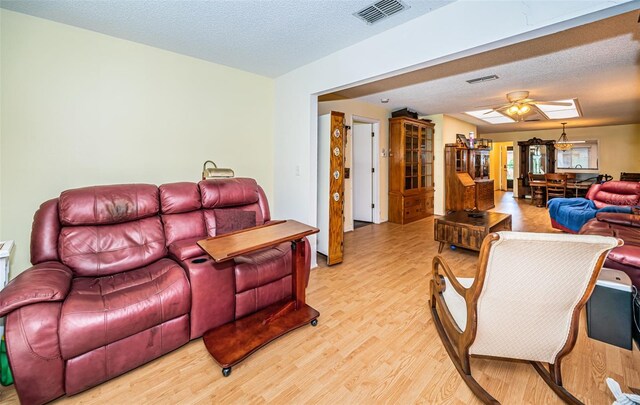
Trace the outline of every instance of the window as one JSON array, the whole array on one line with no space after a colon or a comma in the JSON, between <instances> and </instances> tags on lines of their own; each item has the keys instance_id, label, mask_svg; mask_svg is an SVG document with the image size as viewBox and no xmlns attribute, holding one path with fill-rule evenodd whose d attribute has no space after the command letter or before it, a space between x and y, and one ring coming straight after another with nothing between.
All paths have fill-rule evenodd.
<instances>
[{"instance_id":1,"label":"window","mask_svg":"<svg viewBox=\"0 0 640 405\"><path fill-rule=\"evenodd\" d=\"M570 141L573 145L572 149L566 151L556 150L556 167L559 169L587 169L591 170L598 169L598 144L596 140L592 140L590 141Z\"/></svg>"}]
</instances>

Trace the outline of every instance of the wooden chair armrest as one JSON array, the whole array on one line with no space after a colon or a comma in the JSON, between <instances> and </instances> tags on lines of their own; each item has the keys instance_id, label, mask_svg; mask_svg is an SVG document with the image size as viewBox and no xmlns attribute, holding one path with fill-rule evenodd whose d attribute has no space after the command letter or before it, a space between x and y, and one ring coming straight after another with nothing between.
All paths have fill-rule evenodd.
<instances>
[{"instance_id":1,"label":"wooden chair armrest","mask_svg":"<svg viewBox=\"0 0 640 405\"><path fill-rule=\"evenodd\" d=\"M466 298L466 292L468 289L462 286L459 282L456 277L451 270L448 264L444 259L444 258L438 255L434 257L432 263L433 277L436 283L440 282L438 279L439 273L438 268L442 268L446 276L449 280L450 284L459 295Z\"/></svg>"}]
</instances>

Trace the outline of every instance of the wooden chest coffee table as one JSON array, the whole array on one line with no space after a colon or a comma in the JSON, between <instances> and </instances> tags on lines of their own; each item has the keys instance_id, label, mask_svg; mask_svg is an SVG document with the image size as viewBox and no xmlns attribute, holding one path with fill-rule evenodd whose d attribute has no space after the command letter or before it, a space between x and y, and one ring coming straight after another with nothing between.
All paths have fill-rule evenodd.
<instances>
[{"instance_id":1,"label":"wooden chest coffee table","mask_svg":"<svg viewBox=\"0 0 640 405\"><path fill-rule=\"evenodd\" d=\"M510 231L512 226L511 215L497 212L482 212L480 217L471 217L467 211L457 211L441 217L437 217L434 222L434 234L435 240L441 242L437 253L441 253L445 244L447 243L472 250L479 251L483 240L489 233L499 231Z\"/></svg>"}]
</instances>

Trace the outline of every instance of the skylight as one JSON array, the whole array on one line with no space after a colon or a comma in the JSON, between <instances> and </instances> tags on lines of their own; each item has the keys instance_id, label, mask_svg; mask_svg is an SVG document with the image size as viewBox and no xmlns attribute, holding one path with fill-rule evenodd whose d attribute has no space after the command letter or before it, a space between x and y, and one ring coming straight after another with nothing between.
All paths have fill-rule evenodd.
<instances>
[{"instance_id":1,"label":"skylight","mask_svg":"<svg viewBox=\"0 0 640 405\"><path fill-rule=\"evenodd\" d=\"M556 100L555 102L571 103L571 106L563 106L549 105L542 103L535 105L540 111L550 119L557 119L576 118L581 116L581 114L576 103L578 99L569 99L567 100Z\"/></svg>"},{"instance_id":2,"label":"skylight","mask_svg":"<svg viewBox=\"0 0 640 405\"><path fill-rule=\"evenodd\" d=\"M491 109L487 109L483 110L469 111L464 113L484 121L493 124L512 123L516 121L502 114ZM562 108L567 108L566 106Z\"/></svg>"}]
</instances>

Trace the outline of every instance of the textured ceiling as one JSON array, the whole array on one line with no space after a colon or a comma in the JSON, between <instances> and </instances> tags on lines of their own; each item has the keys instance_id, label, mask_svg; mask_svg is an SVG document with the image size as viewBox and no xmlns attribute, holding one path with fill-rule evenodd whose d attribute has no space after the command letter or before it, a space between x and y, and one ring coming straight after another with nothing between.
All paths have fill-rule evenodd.
<instances>
[{"instance_id":1,"label":"textured ceiling","mask_svg":"<svg viewBox=\"0 0 640 405\"><path fill-rule=\"evenodd\" d=\"M371 25L366 24L352 14L373 3L373 0L208 0L107 0L2 0L0 4L3 8L47 19L210 61L270 77L275 77L452 2L448 0L402 0L410 8Z\"/></svg>"},{"instance_id":2,"label":"textured ceiling","mask_svg":"<svg viewBox=\"0 0 640 405\"><path fill-rule=\"evenodd\" d=\"M638 12L634 11L544 37L536 39L356 87L321 97L321 100L352 98L383 106L392 110L409 107L424 115L444 113L477 125L479 133L503 132L552 128L561 128L560 122L568 121L570 127L628 124L640 122L640 28ZM583 112L583 118L491 125L462 113L481 106L506 104L506 93L518 90L529 90L531 98L542 101L578 98ZM494 74L499 76L498 80L469 85L466 80ZM380 98L390 98L388 105L380 104Z\"/></svg>"}]
</instances>

